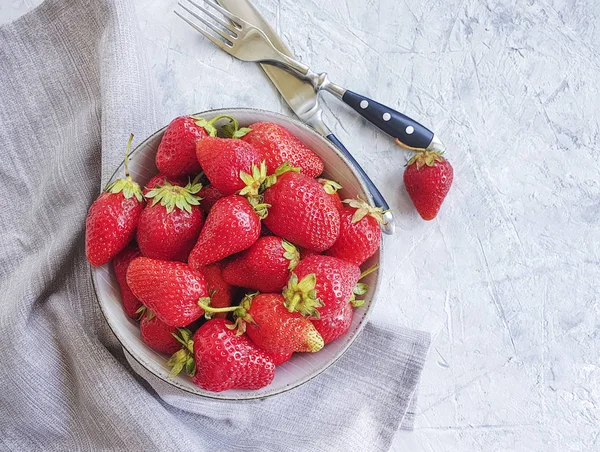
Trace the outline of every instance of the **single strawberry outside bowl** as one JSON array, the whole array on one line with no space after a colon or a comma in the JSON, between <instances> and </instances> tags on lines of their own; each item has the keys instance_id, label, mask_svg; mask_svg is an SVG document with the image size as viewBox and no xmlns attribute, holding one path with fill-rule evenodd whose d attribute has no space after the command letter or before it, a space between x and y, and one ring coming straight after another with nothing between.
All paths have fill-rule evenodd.
<instances>
[{"instance_id":1,"label":"single strawberry outside bowl","mask_svg":"<svg viewBox=\"0 0 600 452\"><path fill-rule=\"evenodd\" d=\"M364 327L372 307L381 275L380 271L373 272L362 281L370 286L363 307L355 309L352 325L346 334L316 353L295 353L291 360L277 367L274 379L271 384L258 390L229 390L217 393L206 391L197 386L186 376L169 377L169 368L165 365L168 357L153 350L142 341L138 325L126 317L121 305L119 287L110 263L101 267L92 267L92 277L100 307L111 329L126 351L145 369L162 380L191 394L220 399L238 400L262 398L282 393L305 383L324 371L343 355ZM338 182L344 187L340 192L342 199L359 196L373 202L363 182L347 160L329 141L301 122L279 114L263 110L238 108L214 110L196 114L207 119L224 114L234 116L243 127L259 121L273 122L284 126L321 157L325 164L324 177ZM133 179L141 185L145 184L158 172L154 163L156 152L166 126L150 136L134 150L131 156L129 167ZM362 266L362 270L381 262L381 249ZM115 172L113 180L123 174L122 164Z\"/></svg>"}]
</instances>

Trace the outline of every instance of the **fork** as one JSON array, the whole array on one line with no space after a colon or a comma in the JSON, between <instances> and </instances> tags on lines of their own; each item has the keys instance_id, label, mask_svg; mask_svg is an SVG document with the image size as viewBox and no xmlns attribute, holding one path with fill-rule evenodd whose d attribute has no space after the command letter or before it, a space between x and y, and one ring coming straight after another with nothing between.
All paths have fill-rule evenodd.
<instances>
[{"instance_id":1,"label":"fork","mask_svg":"<svg viewBox=\"0 0 600 452\"><path fill-rule=\"evenodd\" d=\"M296 76L309 82L317 92L322 90L330 93L344 102L366 119L385 132L395 138L398 144L408 149L418 151L426 150L439 152L445 150L442 142L427 128L409 117L386 106L331 82L326 73L314 73L310 67L282 53L275 48L267 36L258 28L211 1L204 2L230 22L230 23L192 0L186 1L194 10L180 2L178 4L183 10L206 26L210 31L204 29L177 11L174 12L182 19L220 48L236 58L244 61L266 63L281 67ZM221 28L209 21L206 16L217 23Z\"/></svg>"}]
</instances>

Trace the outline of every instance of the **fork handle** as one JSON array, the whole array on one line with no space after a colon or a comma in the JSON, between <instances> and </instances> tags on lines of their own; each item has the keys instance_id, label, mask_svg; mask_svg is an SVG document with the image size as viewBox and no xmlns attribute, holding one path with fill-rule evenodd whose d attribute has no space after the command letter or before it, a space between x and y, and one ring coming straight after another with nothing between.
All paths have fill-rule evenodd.
<instances>
[{"instance_id":1,"label":"fork handle","mask_svg":"<svg viewBox=\"0 0 600 452\"><path fill-rule=\"evenodd\" d=\"M398 139L403 146L409 149L427 149L433 141L434 135L429 129L407 116L397 111L350 90L346 90L342 96L343 101L363 117L382 130L393 137Z\"/></svg>"}]
</instances>

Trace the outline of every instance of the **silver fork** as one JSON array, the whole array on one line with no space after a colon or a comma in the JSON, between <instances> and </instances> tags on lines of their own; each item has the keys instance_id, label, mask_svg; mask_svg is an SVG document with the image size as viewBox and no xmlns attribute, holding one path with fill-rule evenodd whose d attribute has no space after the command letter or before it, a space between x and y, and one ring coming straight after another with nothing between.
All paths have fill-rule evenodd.
<instances>
[{"instance_id":1,"label":"silver fork","mask_svg":"<svg viewBox=\"0 0 600 452\"><path fill-rule=\"evenodd\" d=\"M258 28L211 1L206 1L204 4L213 8L214 12L202 6L194 0L183 0L177 4L199 23L189 19L178 11L174 12L182 19L224 51L237 58L244 61L265 63L280 66L300 78L309 82L317 92L323 90L332 94L343 101L366 119L394 138L401 146L412 150L443 151L444 147L440 140L427 128L405 115L363 96L353 92L331 82L326 73L314 73L310 67L278 51L264 33ZM206 26L208 30L201 28L199 22ZM206 19L211 18L214 23ZM220 17L214 13L220 13Z\"/></svg>"}]
</instances>

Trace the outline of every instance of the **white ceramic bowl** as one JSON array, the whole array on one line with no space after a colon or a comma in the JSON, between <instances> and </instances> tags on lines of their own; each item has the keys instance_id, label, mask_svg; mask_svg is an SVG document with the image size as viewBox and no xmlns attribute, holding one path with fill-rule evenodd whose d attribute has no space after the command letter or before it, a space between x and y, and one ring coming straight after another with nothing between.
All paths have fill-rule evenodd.
<instances>
[{"instance_id":1,"label":"white ceramic bowl","mask_svg":"<svg viewBox=\"0 0 600 452\"><path fill-rule=\"evenodd\" d=\"M147 370L159 378L189 393L212 398L237 400L261 398L278 394L303 384L325 370L339 358L352 343L364 327L372 307L380 276L379 270L363 279L369 286L365 305L355 310L353 322L348 332L344 336L329 344L317 353L297 353L287 362L277 367L275 377L272 383L266 387L258 390L230 390L218 393L206 391L193 384L187 376L168 377L169 370L165 364L168 357L153 350L142 341L137 324L126 317L121 305L119 288L110 263L101 267L92 268L92 277L100 307L111 329L126 351ZM322 158L325 164L324 176L340 183L344 187L341 191L342 199L359 195L364 199L372 201L370 196L360 177L336 147L312 129L296 120L271 112L253 109L222 109L204 112L197 115L208 119L223 114L232 115L243 126L260 121L267 121L280 124L289 130ZM133 179L143 186L158 172L155 166L155 154L165 129L165 127L152 135L137 147L131 155L129 167ZM380 262L381 249L361 267L365 269ZM115 172L113 179L123 176L122 164Z\"/></svg>"}]
</instances>

